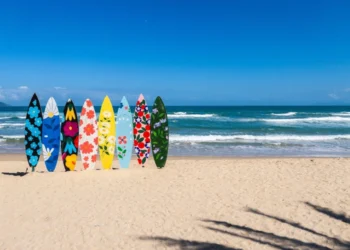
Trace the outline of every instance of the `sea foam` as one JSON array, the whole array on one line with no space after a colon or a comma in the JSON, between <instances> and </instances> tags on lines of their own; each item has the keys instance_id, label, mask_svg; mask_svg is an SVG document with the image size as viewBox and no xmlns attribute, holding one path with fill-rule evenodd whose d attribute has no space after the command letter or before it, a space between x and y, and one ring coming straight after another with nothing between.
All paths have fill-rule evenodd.
<instances>
[{"instance_id":1,"label":"sea foam","mask_svg":"<svg viewBox=\"0 0 350 250\"><path fill-rule=\"evenodd\" d=\"M272 113L273 116L282 116L286 117L290 116L294 116L298 113L296 112L289 112L287 113Z\"/></svg>"},{"instance_id":2,"label":"sea foam","mask_svg":"<svg viewBox=\"0 0 350 250\"><path fill-rule=\"evenodd\" d=\"M170 136L170 141L175 142L223 142L254 141L271 141L275 142L288 141L323 141L344 140L350 140L350 135L346 134L338 135L307 135L303 136L297 135L179 135L175 134Z\"/></svg>"},{"instance_id":3,"label":"sea foam","mask_svg":"<svg viewBox=\"0 0 350 250\"><path fill-rule=\"evenodd\" d=\"M172 114L168 114L168 117L171 118L184 118L182 119L190 118L188 119L195 118L208 118L215 117L215 114L188 114L185 112L176 112Z\"/></svg>"}]
</instances>

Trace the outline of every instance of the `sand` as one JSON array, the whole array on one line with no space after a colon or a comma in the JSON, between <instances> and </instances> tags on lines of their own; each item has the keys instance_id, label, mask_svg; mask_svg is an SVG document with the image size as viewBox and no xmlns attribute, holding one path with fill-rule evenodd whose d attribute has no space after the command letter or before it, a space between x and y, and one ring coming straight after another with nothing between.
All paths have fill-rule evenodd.
<instances>
[{"instance_id":1,"label":"sand","mask_svg":"<svg viewBox=\"0 0 350 250\"><path fill-rule=\"evenodd\" d=\"M350 249L350 159L336 158L209 158L170 158L165 169L157 170L152 161L144 170L133 163L129 170L116 169L108 171L103 170L64 172L60 161L59 172L47 173L41 161L35 173L24 174L27 164L23 156L1 155L0 163L0 249L258 249Z\"/></svg>"}]
</instances>

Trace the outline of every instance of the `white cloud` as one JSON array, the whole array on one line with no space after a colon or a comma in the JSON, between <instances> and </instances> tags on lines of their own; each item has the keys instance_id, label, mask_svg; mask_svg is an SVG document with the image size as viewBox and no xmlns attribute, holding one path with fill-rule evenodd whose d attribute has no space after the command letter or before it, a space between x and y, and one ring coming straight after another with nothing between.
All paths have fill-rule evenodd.
<instances>
[{"instance_id":1,"label":"white cloud","mask_svg":"<svg viewBox=\"0 0 350 250\"><path fill-rule=\"evenodd\" d=\"M346 88L345 91L346 92L350 92L350 88Z\"/></svg>"},{"instance_id":2,"label":"white cloud","mask_svg":"<svg viewBox=\"0 0 350 250\"><path fill-rule=\"evenodd\" d=\"M14 93L13 92L10 96L10 99L13 100L18 101L20 98L18 94Z\"/></svg>"},{"instance_id":3,"label":"white cloud","mask_svg":"<svg viewBox=\"0 0 350 250\"><path fill-rule=\"evenodd\" d=\"M335 100L341 99L340 98L340 97L334 93L332 93L328 95L329 97Z\"/></svg>"},{"instance_id":4,"label":"white cloud","mask_svg":"<svg viewBox=\"0 0 350 250\"><path fill-rule=\"evenodd\" d=\"M123 95L128 96L127 97L131 105L135 103L140 93L135 94L133 93L123 93L120 91L114 91L90 89L74 89L62 87L54 87L42 88L39 90L35 90L31 88L19 88L17 85L16 87L10 88L4 87L0 89L0 101L12 105L27 105L33 93L36 92L42 104L46 103L47 99L52 96L54 97L58 105L64 105L68 98L72 99L77 106L82 105L86 98L90 98L95 105L101 105L104 97L108 95L112 101L113 105L118 105ZM152 98L145 94L147 100Z\"/></svg>"},{"instance_id":5,"label":"white cloud","mask_svg":"<svg viewBox=\"0 0 350 250\"><path fill-rule=\"evenodd\" d=\"M67 88L63 87L54 87L55 90L65 90Z\"/></svg>"},{"instance_id":6,"label":"white cloud","mask_svg":"<svg viewBox=\"0 0 350 250\"><path fill-rule=\"evenodd\" d=\"M21 87L13 88L0 88L0 100L7 103L16 103L20 101L27 100L28 98L28 92L29 88L26 86L19 86Z\"/></svg>"},{"instance_id":7,"label":"white cloud","mask_svg":"<svg viewBox=\"0 0 350 250\"><path fill-rule=\"evenodd\" d=\"M7 98L5 96L2 92L1 87L0 90L0 101L3 101Z\"/></svg>"}]
</instances>

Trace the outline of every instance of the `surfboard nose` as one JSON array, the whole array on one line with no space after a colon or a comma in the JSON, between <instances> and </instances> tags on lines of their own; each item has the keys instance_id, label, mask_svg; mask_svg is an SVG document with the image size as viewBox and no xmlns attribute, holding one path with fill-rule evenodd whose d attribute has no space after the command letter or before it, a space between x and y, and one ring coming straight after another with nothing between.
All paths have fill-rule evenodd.
<instances>
[{"instance_id":1,"label":"surfboard nose","mask_svg":"<svg viewBox=\"0 0 350 250\"><path fill-rule=\"evenodd\" d=\"M107 94L104 98L103 102L101 103L110 103L111 106L112 104L112 103L108 95Z\"/></svg>"}]
</instances>

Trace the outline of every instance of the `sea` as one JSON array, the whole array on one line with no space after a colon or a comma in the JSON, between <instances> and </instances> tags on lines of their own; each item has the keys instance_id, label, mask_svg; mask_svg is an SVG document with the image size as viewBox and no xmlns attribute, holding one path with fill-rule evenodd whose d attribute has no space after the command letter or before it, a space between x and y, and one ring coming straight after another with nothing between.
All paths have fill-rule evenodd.
<instances>
[{"instance_id":1,"label":"sea","mask_svg":"<svg viewBox=\"0 0 350 250\"><path fill-rule=\"evenodd\" d=\"M170 138L169 155L176 156L220 156L253 157L277 156L290 157L350 157L350 106L221 106L167 106L169 122ZM0 154L13 153L24 154L24 124L27 107L17 107L0 107ZM59 108L62 116L63 106ZM100 106L94 108L100 111ZM76 108L81 111L81 106ZM116 112L118 107L114 107Z\"/></svg>"}]
</instances>

